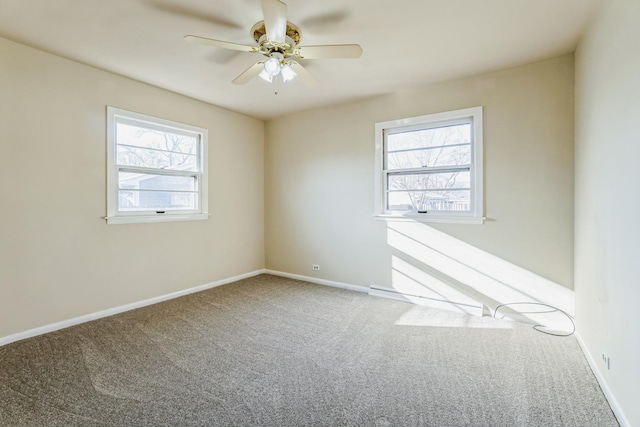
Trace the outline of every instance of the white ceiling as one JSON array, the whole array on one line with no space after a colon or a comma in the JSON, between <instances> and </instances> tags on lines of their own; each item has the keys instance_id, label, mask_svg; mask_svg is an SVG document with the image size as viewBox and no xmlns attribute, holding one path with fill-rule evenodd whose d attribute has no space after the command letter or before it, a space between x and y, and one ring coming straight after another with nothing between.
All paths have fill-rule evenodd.
<instances>
[{"instance_id":1,"label":"white ceiling","mask_svg":"<svg viewBox=\"0 0 640 427\"><path fill-rule=\"evenodd\" d=\"M302 29L302 45L358 43L365 51L360 59L300 60L302 64L322 82L320 89L310 90L294 81L280 88L276 96L271 85L257 78L242 87L230 83L235 77L259 59L259 55L187 43L181 37L189 34L246 44L254 44L249 32L251 26L262 19L260 0L0 0L0 36L207 102L264 119L325 105L377 95L428 83L456 78L548 58L572 52L598 0L329 0L319 1L287 0L290 21Z\"/></svg>"}]
</instances>

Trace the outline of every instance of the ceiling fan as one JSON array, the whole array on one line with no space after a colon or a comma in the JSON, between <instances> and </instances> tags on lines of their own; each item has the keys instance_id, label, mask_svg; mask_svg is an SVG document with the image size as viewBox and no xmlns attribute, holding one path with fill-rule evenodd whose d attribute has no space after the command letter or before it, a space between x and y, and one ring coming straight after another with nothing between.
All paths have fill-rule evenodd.
<instances>
[{"instance_id":1,"label":"ceiling fan","mask_svg":"<svg viewBox=\"0 0 640 427\"><path fill-rule=\"evenodd\" d=\"M301 31L297 26L287 21L287 5L279 0L262 0L262 8L264 20L257 23L251 28L251 34L258 46L251 46L213 39L191 35L184 36L185 41L252 53L260 53L266 58L251 66L231 82L235 84L244 84L258 76L269 82L280 79L285 83L297 77L301 83L311 88L319 86L319 81L294 59L360 58L363 49L357 44L302 46L298 45L301 39Z\"/></svg>"}]
</instances>

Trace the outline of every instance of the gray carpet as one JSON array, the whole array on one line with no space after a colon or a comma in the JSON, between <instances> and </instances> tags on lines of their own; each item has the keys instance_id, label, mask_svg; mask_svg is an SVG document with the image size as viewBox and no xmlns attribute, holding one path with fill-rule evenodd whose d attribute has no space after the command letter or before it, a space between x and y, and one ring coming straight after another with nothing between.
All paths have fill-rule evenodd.
<instances>
[{"instance_id":1,"label":"gray carpet","mask_svg":"<svg viewBox=\"0 0 640 427\"><path fill-rule=\"evenodd\" d=\"M465 317L348 291L263 275L207 291L0 347L0 426L406 426L614 426L618 425L574 338L558 338L539 333L526 326L489 318Z\"/></svg>"}]
</instances>

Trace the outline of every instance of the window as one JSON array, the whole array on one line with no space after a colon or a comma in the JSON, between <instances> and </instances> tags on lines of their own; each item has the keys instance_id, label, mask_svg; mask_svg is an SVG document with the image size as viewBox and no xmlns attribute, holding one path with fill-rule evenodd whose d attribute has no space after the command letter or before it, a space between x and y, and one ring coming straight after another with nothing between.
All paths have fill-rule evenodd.
<instances>
[{"instance_id":1,"label":"window","mask_svg":"<svg viewBox=\"0 0 640 427\"><path fill-rule=\"evenodd\" d=\"M384 218L406 218L420 221L482 223L483 219L482 172L482 107L466 109L380 123L376 123L376 216Z\"/></svg>"},{"instance_id":2,"label":"window","mask_svg":"<svg viewBox=\"0 0 640 427\"><path fill-rule=\"evenodd\" d=\"M108 224L208 219L207 193L207 130L119 109L107 106L107 220Z\"/></svg>"}]
</instances>

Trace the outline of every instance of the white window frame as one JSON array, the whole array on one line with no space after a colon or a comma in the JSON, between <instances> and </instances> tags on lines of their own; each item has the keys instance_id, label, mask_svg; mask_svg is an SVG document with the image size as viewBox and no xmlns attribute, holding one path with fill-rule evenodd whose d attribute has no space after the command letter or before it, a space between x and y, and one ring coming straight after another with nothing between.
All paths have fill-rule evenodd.
<instances>
[{"instance_id":1,"label":"white window frame","mask_svg":"<svg viewBox=\"0 0 640 427\"><path fill-rule=\"evenodd\" d=\"M208 129L197 127L113 107L107 105L107 214L106 218L107 224L147 223L173 221L208 220ZM198 192L198 209L192 210L142 211L138 212L124 211L119 210L119 203L118 192L119 188L118 175L120 169L132 170L138 168L127 166L118 166L117 161L117 141L116 126L119 120L139 123L145 127L194 135L198 138L199 144L198 160L199 166L198 171L185 173L178 173L164 169L144 168L138 169L161 175L187 175L196 177Z\"/></svg>"},{"instance_id":2,"label":"white window frame","mask_svg":"<svg viewBox=\"0 0 640 427\"><path fill-rule=\"evenodd\" d=\"M484 222L483 211L483 111L481 106L471 108L376 123L375 128L375 217L379 219L392 220L406 220L427 222L482 224ZM389 173L385 169L386 135L400 131L426 129L439 127L450 124L464 123L465 121L471 123L471 162L470 166L471 188L470 210L461 212L455 211L431 211L424 213L419 213L415 211L391 211L386 209L387 203L387 177ZM416 168L417 172L428 168Z\"/></svg>"}]
</instances>

